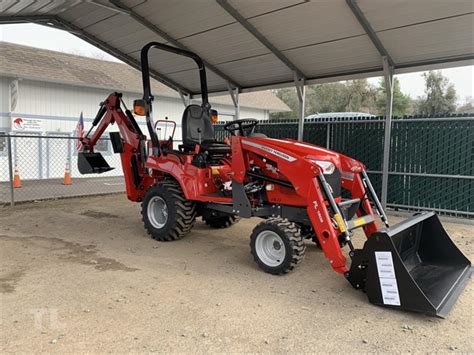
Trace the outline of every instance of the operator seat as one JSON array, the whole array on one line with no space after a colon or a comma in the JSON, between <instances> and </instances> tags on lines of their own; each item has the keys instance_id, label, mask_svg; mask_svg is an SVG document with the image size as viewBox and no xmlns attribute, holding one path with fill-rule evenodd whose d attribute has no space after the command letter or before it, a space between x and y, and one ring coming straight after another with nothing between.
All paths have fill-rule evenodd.
<instances>
[{"instance_id":1,"label":"operator seat","mask_svg":"<svg viewBox=\"0 0 474 355\"><path fill-rule=\"evenodd\" d=\"M205 109L198 105L194 104L187 106L183 113L182 122L182 138L184 151L194 151L196 144L200 144L202 152L207 151L210 155L217 154L227 154L231 152L231 147L227 144L221 142L217 142L214 136L214 132L209 115Z\"/></svg>"}]
</instances>

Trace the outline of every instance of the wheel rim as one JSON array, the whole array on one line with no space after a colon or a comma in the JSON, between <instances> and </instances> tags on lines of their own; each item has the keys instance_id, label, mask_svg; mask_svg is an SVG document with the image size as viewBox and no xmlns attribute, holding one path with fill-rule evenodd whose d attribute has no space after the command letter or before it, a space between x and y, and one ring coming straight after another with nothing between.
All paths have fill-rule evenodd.
<instances>
[{"instance_id":1,"label":"wheel rim","mask_svg":"<svg viewBox=\"0 0 474 355\"><path fill-rule=\"evenodd\" d=\"M263 231L257 235L255 245L256 252L260 260L265 264L271 267L276 267L283 263L286 253L285 245L281 237L276 233L272 231Z\"/></svg>"},{"instance_id":2,"label":"wheel rim","mask_svg":"<svg viewBox=\"0 0 474 355\"><path fill-rule=\"evenodd\" d=\"M168 219L168 210L167 205L163 198L155 196L150 199L147 209L147 212L149 220L153 227L159 229L163 228L165 226Z\"/></svg>"}]
</instances>

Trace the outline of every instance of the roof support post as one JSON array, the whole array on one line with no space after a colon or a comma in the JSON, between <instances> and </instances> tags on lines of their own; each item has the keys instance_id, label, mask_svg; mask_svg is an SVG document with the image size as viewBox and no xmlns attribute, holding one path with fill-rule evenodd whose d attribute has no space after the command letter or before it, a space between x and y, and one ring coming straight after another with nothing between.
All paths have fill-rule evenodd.
<instances>
[{"instance_id":1,"label":"roof support post","mask_svg":"<svg viewBox=\"0 0 474 355\"><path fill-rule=\"evenodd\" d=\"M305 116L305 79L301 77L295 72L294 79L297 95L299 103L298 122L298 133L297 138L299 141L303 141L304 122Z\"/></svg>"},{"instance_id":2,"label":"roof support post","mask_svg":"<svg viewBox=\"0 0 474 355\"><path fill-rule=\"evenodd\" d=\"M382 206L385 210L387 205L388 183L388 178L390 158L390 148L391 134L392 118L393 96L393 74L394 70L393 66L390 66L388 58L384 56L382 59L383 63L384 73L384 78L387 98L386 107L384 139L383 161L382 170L382 183L381 200Z\"/></svg>"},{"instance_id":3,"label":"roof support post","mask_svg":"<svg viewBox=\"0 0 474 355\"><path fill-rule=\"evenodd\" d=\"M240 103L239 92L239 88L233 88L232 86L228 85L228 90L234 105L235 112L234 116L234 120L240 119Z\"/></svg>"}]
</instances>

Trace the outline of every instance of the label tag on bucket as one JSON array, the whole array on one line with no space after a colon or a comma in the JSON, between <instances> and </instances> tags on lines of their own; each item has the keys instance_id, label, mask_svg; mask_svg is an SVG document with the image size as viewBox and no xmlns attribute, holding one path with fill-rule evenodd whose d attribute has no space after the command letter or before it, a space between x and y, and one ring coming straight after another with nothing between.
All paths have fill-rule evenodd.
<instances>
[{"instance_id":1,"label":"label tag on bucket","mask_svg":"<svg viewBox=\"0 0 474 355\"><path fill-rule=\"evenodd\" d=\"M400 302L398 289L396 277L393 263L392 254L389 250L388 252L375 252L375 255L380 285L384 304L390 305L401 306Z\"/></svg>"}]
</instances>

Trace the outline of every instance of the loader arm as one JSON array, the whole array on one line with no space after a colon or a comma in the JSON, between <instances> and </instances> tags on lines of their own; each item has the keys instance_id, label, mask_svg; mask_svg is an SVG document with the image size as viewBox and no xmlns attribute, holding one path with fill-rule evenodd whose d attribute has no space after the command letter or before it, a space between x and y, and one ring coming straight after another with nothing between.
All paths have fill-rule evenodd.
<instances>
[{"instance_id":1,"label":"loader arm","mask_svg":"<svg viewBox=\"0 0 474 355\"><path fill-rule=\"evenodd\" d=\"M145 190L153 183L153 179L149 176L145 167L145 161L147 157L146 150L146 138L142 133L140 128L130 111L125 108L125 113L121 107L121 93L112 93L101 105L89 131L81 140L83 147L83 151L79 153L78 159L79 171L83 174L98 173L105 172L111 169L99 153L94 153L94 147L109 125L113 124L117 124L119 132L111 132L110 135L115 153L120 153L122 167L125 181L127 196L131 201L142 201ZM90 135L94 127L97 129Z\"/></svg>"},{"instance_id":2,"label":"loader arm","mask_svg":"<svg viewBox=\"0 0 474 355\"><path fill-rule=\"evenodd\" d=\"M347 234L347 226L342 219L339 206L329 204L328 193L324 188L325 183L321 168L309 159L304 157L282 145L272 145L273 141L255 141L245 138L233 137L232 143L233 151L232 163L235 174L233 178L236 183L243 183L247 174L247 163L245 157L241 152L253 152L267 159L271 159L277 164L279 173L286 177L293 188L295 194L300 197L301 206L306 206L306 212L313 226L322 249L332 268L339 273L345 273L349 271L344 254L341 249L339 238L339 234ZM363 187L362 182L359 178L351 180L351 186L347 186L355 196L363 200ZM358 173L363 169L363 165L355 160L345 162L341 167L349 171L355 167ZM276 193L274 198L270 197L270 202L281 204L293 204L289 197ZM378 229L376 223L373 221L365 226L367 237L374 231ZM364 201L365 214L373 214L372 210L368 201Z\"/></svg>"}]
</instances>

